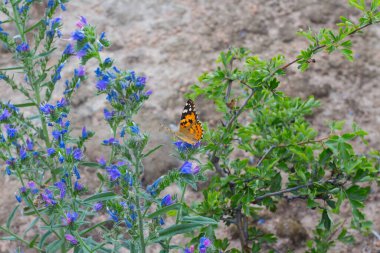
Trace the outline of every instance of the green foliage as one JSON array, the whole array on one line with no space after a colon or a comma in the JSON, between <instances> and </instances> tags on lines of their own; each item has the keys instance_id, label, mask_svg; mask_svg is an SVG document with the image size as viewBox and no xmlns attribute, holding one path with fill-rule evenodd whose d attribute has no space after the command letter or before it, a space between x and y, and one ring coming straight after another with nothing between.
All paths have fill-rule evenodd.
<instances>
[{"instance_id":1,"label":"green foliage","mask_svg":"<svg viewBox=\"0 0 380 253\"><path fill-rule=\"evenodd\" d=\"M371 225L362 211L370 191L370 183L379 179L376 159L366 154L356 154L351 141L360 140L366 145L365 137L367 133L354 124L350 132L342 132L344 121L330 123L330 134L322 136L312 127L307 118L320 103L312 97L305 100L289 97L277 89L280 83L280 76L285 75L286 68L297 62L301 71L308 70L315 54L323 51L329 53L340 51L349 61L353 60L352 43L349 37L370 25L379 22L379 1L372 1L370 9L363 1L350 0L350 5L362 11L363 15L358 24L342 16L338 31L323 28L315 34L312 30L299 32L309 41L310 45L307 49L301 51L296 60L285 65L285 58L280 55L268 60L264 60L243 48L233 48L226 52L222 52L216 62L220 64L215 70L204 74L199 79L199 83L192 86L191 98L202 97L215 105L215 110L221 113L221 125L208 126L204 137L206 145L202 151L209 157L205 168L218 172L204 192L204 199L197 207L198 213L237 227L243 252L260 252L263 245L267 245L275 241L273 235L265 235L251 220L258 220L263 207L274 212L280 199L305 199L308 208L321 211L321 219L314 232L314 240L307 244L311 252L326 252L338 240L349 244L354 239L348 234L343 222L341 226L333 225L340 222L338 218L333 218L332 214L340 214L340 208L343 202L349 202L352 212L351 227L363 232L369 231ZM217 244L224 251L227 242L219 240Z\"/></svg>"}]
</instances>

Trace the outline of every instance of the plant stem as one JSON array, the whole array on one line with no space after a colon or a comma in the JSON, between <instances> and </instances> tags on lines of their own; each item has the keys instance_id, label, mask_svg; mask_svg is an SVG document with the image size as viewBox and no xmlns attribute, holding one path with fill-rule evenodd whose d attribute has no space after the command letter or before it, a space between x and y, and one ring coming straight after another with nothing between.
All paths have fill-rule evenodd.
<instances>
[{"instance_id":1,"label":"plant stem","mask_svg":"<svg viewBox=\"0 0 380 253\"><path fill-rule=\"evenodd\" d=\"M31 247L31 246L30 242L29 242L25 240L21 237L18 235L14 233L8 229L2 226L0 226L0 230L15 237L15 238L23 243L29 247ZM43 251L42 249L34 245L32 247L37 250L41 252Z\"/></svg>"},{"instance_id":2,"label":"plant stem","mask_svg":"<svg viewBox=\"0 0 380 253\"><path fill-rule=\"evenodd\" d=\"M136 207L138 216L139 228L139 235L140 239L141 253L145 253L145 242L144 237L143 220L143 216L141 211L140 200L139 196L138 195L137 187L139 187L139 185L135 185L136 203ZM140 171L139 170L140 166L140 162L139 158L136 158L135 171L135 175L138 176L140 175ZM136 179L135 181L137 181Z\"/></svg>"}]
</instances>

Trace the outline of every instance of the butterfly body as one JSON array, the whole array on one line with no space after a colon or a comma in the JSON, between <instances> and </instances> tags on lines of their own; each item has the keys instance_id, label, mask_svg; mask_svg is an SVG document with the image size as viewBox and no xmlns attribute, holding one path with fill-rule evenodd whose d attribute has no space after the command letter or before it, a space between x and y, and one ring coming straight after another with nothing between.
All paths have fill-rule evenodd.
<instances>
[{"instance_id":1,"label":"butterfly body","mask_svg":"<svg viewBox=\"0 0 380 253\"><path fill-rule=\"evenodd\" d=\"M198 118L195 108L194 102L190 99L189 99L186 104L182 113L181 120L180 119L179 129L175 134L178 138L185 142L193 145L200 141L202 139L203 135L203 130L202 125Z\"/></svg>"}]
</instances>

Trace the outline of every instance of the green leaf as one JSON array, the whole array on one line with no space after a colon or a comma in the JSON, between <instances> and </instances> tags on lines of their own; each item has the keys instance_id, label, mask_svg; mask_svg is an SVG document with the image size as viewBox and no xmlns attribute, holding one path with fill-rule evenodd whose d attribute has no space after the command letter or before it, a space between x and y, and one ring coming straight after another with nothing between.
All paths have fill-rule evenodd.
<instances>
[{"instance_id":1,"label":"green leaf","mask_svg":"<svg viewBox=\"0 0 380 253\"><path fill-rule=\"evenodd\" d=\"M21 66L13 66L15 67L0 68L0 71L4 71L15 70L23 70L23 67Z\"/></svg>"},{"instance_id":2,"label":"green leaf","mask_svg":"<svg viewBox=\"0 0 380 253\"><path fill-rule=\"evenodd\" d=\"M9 230L12 221L16 212L20 205L17 205L13 210L8 218L6 224L6 226Z\"/></svg>"},{"instance_id":3,"label":"green leaf","mask_svg":"<svg viewBox=\"0 0 380 253\"><path fill-rule=\"evenodd\" d=\"M46 251L49 252L60 252L60 249L63 244L64 244L64 240L56 240L52 242L46 246Z\"/></svg>"},{"instance_id":4,"label":"green leaf","mask_svg":"<svg viewBox=\"0 0 380 253\"><path fill-rule=\"evenodd\" d=\"M36 104L32 102L28 103L15 104L15 106L19 108L26 107L32 107L36 106Z\"/></svg>"},{"instance_id":5,"label":"green leaf","mask_svg":"<svg viewBox=\"0 0 380 253\"><path fill-rule=\"evenodd\" d=\"M154 238L153 238L149 241L153 242L157 242L165 240L174 236L178 234L182 234L190 232L192 232L196 229L201 227L203 225L198 224L190 223L186 224L180 224L171 226L158 232L158 237Z\"/></svg>"},{"instance_id":6,"label":"green leaf","mask_svg":"<svg viewBox=\"0 0 380 253\"><path fill-rule=\"evenodd\" d=\"M85 229L79 232L80 236L82 236L93 230L98 227L103 225L104 224L108 222L109 221L103 221L95 225Z\"/></svg>"},{"instance_id":7,"label":"green leaf","mask_svg":"<svg viewBox=\"0 0 380 253\"><path fill-rule=\"evenodd\" d=\"M319 226L323 226L326 230L330 231L332 223L331 219L326 209L324 209L322 215L321 220Z\"/></svg>"},{"instance_id":8,"label":"green leaf","mask_svg":"<svg viewBox=\"0 0 380 253\"><path fill-rule=\"evenodd\" d=\"M88 203L104 201L110 200L118 198L120 198L121 197L112 192L102 192L89 197L83 200L83 203Z\"/></svg>"},{"instance_id":9,"label":"green leaf","mask_svg":"<svg viewBox=\"0 0 380 253\"><path fill-rule=\"evenodd\" d=\"M178 210L181 206L183 204L179 203L175 203L175 204L170 205L162 208L148 215L147 218L151 219L155 217L160 216L167 213L169 211L174 210Z\"/></svg>"},{"instance_id":10,"label":"green leaf","mask_svg":"<svg viewBox=\"0 0 380 253\"><path fill-rule=\"evenodd\" d=\"M154 148L147 153L143 155L143 158L147 157L157 150L163 146L164 145L158 145L158 146Z\"/></svg>"},{"instance_id":11,"label":"green leaf","mask_svg":"<svg viewBox=\"0 0 380 253\"><path fill-rule=\"evenodd\" d=\"M80 162L79 165L82 166L94 168L102 168L102 167L99 163L93 162Z\"/></svg>"},{"instance_id":12,"label":"green leaf","mask_svg":"<svg viewBox=\"0 0 380 253\"><path fill-rule=\"evenodd\" d=\"M370 192L370 187L359 187L358 185L354 185L352 186L346 190L346 193L349 199L352 200L356 200L362 202L366 200L368 195Z\"/></svg>"},{"instance_id":13,"label":"green leaf","mask_svg":"<svg viewBox=\"0 0 380 253\"><path fill-rule=\"evenodd\" d=\"M218 222L213 219L207 217L199 216L184 216L182 219L183 222L196 224L203 225L218 225Z\"/></svg>"}]
</instances>

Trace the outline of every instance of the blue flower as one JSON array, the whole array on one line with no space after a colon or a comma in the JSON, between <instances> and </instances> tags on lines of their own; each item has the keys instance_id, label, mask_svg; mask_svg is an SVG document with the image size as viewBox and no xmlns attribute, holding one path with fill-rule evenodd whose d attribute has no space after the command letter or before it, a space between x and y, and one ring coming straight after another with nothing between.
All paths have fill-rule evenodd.
<instances>
[{"instance_id":1,"label":"blue flower","mask_svg":"<svg viewBox=\"0 0 380 253\"><path fill-rule=\"evenodd\" d=\"M108 75L104 75L103 74L102 79L98 80L97 85L96 83L96 87L99 91L103 91L107 89L109 82L110 84L110 79Z\"/></svg>"},{"instance_id":2,"label":"blue flower","mask_svg":"<svg viewBox=\"0 0 380 253\"><path fill-rule=\"evenodd\" d=\"M79 180L81 177L78 169L77 166L74 165L73 169L73 173L75 174L77 180Z\"/></svg>"},{"instance_id":3,"label":"blue flower","mask_svg":"<svg viewBox=\"0 0 380 253\"><path fill-rule=\"evenodd\" d=\"M75 181L74 186L74 190L77 191L82 191L84 189L84 185L80 184L79 181Z\"/></svg>"},{"instance_id":4,"label":"blue flower","mask_svg":"<svg viewBox=\"0 0 380 253\"><path fill-rule=\"evenodd\" d=\"M73 211L71 212L69 211L66 215L65 219L63 219L63 223L66 227L67 226L71 224L76 221L79 215L77 215L79 214Z\"/></svg>"},{"instance_id":5,"label":"blue flower","mask_svg":"<svg viewBox=\"0 0 380 253\"><path fill-rule=\"evenodd\" d=\"M153 90L148 90L145 94L145 96L149 97L153 92L151 91Z\"/></svg>"},{"instance_id":6,"label":"blue flower","mask_svg":"<svg viewBox=\"0 0 380 253\"><path fill-rule=\"evenodd\" d=\"M66 184L64 182L60 181L58 182L57 182L53 185L55 186L59 189L60 193L60 198L63 199L65 197L66 193Z\"/></svg>"},{"instance_id":7,"label":"blue flower","mask_svg":"<svg viewBox=\"0 0 380 253\"><path fill-rule=\"evenodd\" d=\"M5 168L6 173L8 176L12 174L9 166L6 166L6 170Z\"/></svg>"},{"instance_id":8,"label":"blue flower","mask_svg":"<svg viewBox=\"0 0 380 253\"><path fill-rule=\"evenodd\" d=\"M146 82L146 77L137 77L137 79L135 85L140 88L143 88L145 86Z\"/></svg>"},{"instance_id":9,"label":"blue flower","mask_svg":"<svg viewBox=\"0 0 380 253\"><path fill-rule=\"evenodd\" d=\"M159 222L162 227L165 223L164 219L161 217L160 216Z\"/></svg>"},{"instance_id":10,"label":"blue flower","mask_svg":"<svg viewBox=\"0 0 380 253\"><path fill-rule=\"evenodd\" d=\"M206 253L207 249L207 248L211 246L211 242L210 239L209 239L206 237L201 237L200 239L199 248L199 252L202 253Z\"/></svg>"},{"instance_id":11,"label":"blue flower","mask_svg":"<svg viewBox=\"0 0 380 253\"><path fill-rule=\"evenodd\" d=\"M29 137L26 141L27 150L32 151L34 146L33 141L29 140Z\"/></svg>"},{"instance_id":12,"label":"blue flower","mask_svg":"<svg viewBox=\"0 0 380 253\"><path fill-rule=\"evenodd\" d=\"M195 149L200 147L200 142L197 142L197 143L193 145L186 142L180 141L176 141L178 142L174 142L174 144L177 148L179 151L180 152L187 152L188 150Z\"/></svg>"},{"instance_id":13,"label":"blue flower","mask_svg":"<svg viewBox=\"0 0 380 253\"><path fill-rule=\"evenodd\" d=\"M48 148L47 151L48 156L50 156L54 155L56 151L55 150L54 148Z\"/></svg>"},{"instance_id":14,"label":"blue flower","mask_svg":"<svg viewBox=\"0 0 380 253\"><path fill-rule=\"evenodd\" d=\"M175 202L173 202L170 194L168 194L164 196L161 201L161 206L164 206L162 207L171 205Z\"/></svg>"},{"instance_id":15,"label":"blue flower","mask_svg":"<svg viewBox=\"0 0 380 253\"><path fill-rule=\"evenodd\" d=\"M19 195L15 195L16 200L20 203L22 202L22 197Z\"/></svg>"},{"instance_id":16,"label":"blue flower","mask_svg":"<svg viewBox=\"0 0 380 253\"><path fill-rule=\"evenodd\" d=\"M16 137L17 133L17 129L14 128L10 125L6 125L6 129L8 138L12 139Z\"/></svg>"},{"instance_id":17,"label":"blue flower","mask_svg":"<svg viewBox=\"0 0 380 253\"><path fill-rule=\"evenodd\" d=\"M97 162L102 166L106 166L106 159L105 161L104 157L102 157L98 159Z\"/></svg>"},{"instance_id":18,"label":"blue flower","mask_svg":"<svg viewBox=\"0 0 380 253\"><path fill-rule=\"evenodd\" d=\"M185 161L183 165L181 166L180 171L181 174L191 174L193 175L198 174L200 170L199 166L197 166L193 167L193 164L191 162Z\"/></svg>"},{"instance_id":19,"label":"blue flower","mask_svg":"<svg viewBox=\"0 0 380 253\"><path fill-rule=\"evenodd\" d=\"M86 43L77 53L77 57L80 58L85 57L83 56L87 55L88 51L92 48L91 47L89 43Z\"/></svg>"},{"instance_id":20,"label":"blue flower","mask_svg":"<svg viewBox=\"0 0 380 253\"><path fill-rule=\"evenodd\" d=\"M76 30L71 34L71 38L76 41L82 41L85 37L85 35L83 31L81 30Z\"/></svg>"},{"instance_id":21,"label":"blue flower","mask_svg":"<svg viewBox=\"0 0 380 253\"><path fill-rule=\"evenodd\" d=\"M41 104L39 108L41 112L45 114L45 115L49 115L54 113L55 109L55 106L52 105L47 103L42 103L44 104Z\"/></svg>"},{"instance_id":22,"label":"blue flower","mask_svg":"<svg viewBox=\"0 0 380 253\"><path fill-rule=\"evenodd\" d=\"M62 64L61 64L57 67L56 71L52 80L53 83L55 83L59 80L61 79L61 72L64 66L63 62Z\"/></svg>"},{"instance_id":23,"label":"blue flower","mask_svg":"<svg viewBox=\"0 0 380 253\"><path fill-rule=\"evenodd\" d=\"M111 138L107 140L103 140L103 144L106 145L119 145L119 141L116 139L112 137L113 138Z\"/></svg>"},{"instance_id":24,"label":"blue flower","mask_svg":"<svg viewBox=\"0 0 380 253\"><path fill-rule=\"evenodd\" d=\"M106 66L112 66L113 61L112 60L112 59L108 57L104 60L103 64Z\"/></svg>"},{"instance_id":25,"label":"blue flower","mask_svg":"<svg viewBox=\"0 0 380 253\"><path fill-rule=\"evenodd\" d=\"M57 204L57 202L58 201L54 200L54 196L52 191L48 189L47 190L46 188L44 193L41 193L41 196L43 200L44 201L46 206L49 206Z\"/></svg>"},{"instance_id":26,"label":"blue flower","mask_svg":"<svg viewBox=\"0 0 380 253\"><path fill-rule=\"evenodd\" d=\"M123 138L125 135L126 131L124 130L127 128L123 127L120 133L120 137Z\"/></svg>"},{"instance_id":27,"label":"blue flower","mask_svg":"<svg viewBox=\"0 0 380 253\"><path fill-rule=\"evenodd\" d=\"M57 101L56 104L57 108L62 108L66 106L67 104L67 102L65 98L61 98L61 100Z\"/></svg>"},{"instance_id":28,"label":"blue flower","mask_svg":"<svg viewBox=\"0 0 380 253\"><path fill-rule=\"evenodd\" d=\"M131 126L130 129L132 133L136 134L140 134L140 130L139 130L138 126L134 125L135 126Z\"/></svg>"},{"instance_id":29,"label":"blue flower","mask_svg":"<svg viewBox=\"0 0 380 253\"><path fill-rule=\"evenodd\" d=\"M121 175L120 171L119 171L117 166L116 165L112 165L111 168L107 168L107 172L109 175L111 181L114 181L118 179Z\"/></svg>"},{"instance_id":30,"label":"blue flower","mask_svg":"<svg viewBox=\"0 0 380 253\"><path fill-rule=\"evenodd\" d=\"M81 29L85 26L87 25L87 21L85 17L82 16L81 15L79 20L76 24L77 27Z\"/></svg>"},{"instance_id":31,"label":"blue flower","mask_svg":"<svg viewBox=\"0 0 380 253\"><path fill-rule=\"evenodd\" d=\"M194 253L195 247L194 249L194 245L191 245L190 248L186 248L184 249L184 253Z\"/></svg>"},{"instance_id":32,"label":"blue flower","mask_svg":"<svg viewBox=\"0 0 380 253\"><path fill-rule=\"evenodd\" d=\"M117 211L114 211L107 209L108 214L109 212L110 217L114 222L118 222L119 219L117 215Z\"/></svg>"},{"instance_id":33,"label":"blue flower","mask_svg":"<svg viewBox=\"0 0 380 253\"><path fill-rule=\"evenodd\" d=\"M12 114L8 111L9 110L5 108L1 114L0 117L0 121L3 121L8 119L11 115Z\"/></svg>"},{"instance_id":34,"label":"blue flower","mask_svg":"<svg viewBox=\"0 0 380 253\"><path fill-rule=\"evenodd\" d=\"M65 160L64 156L61 154L60 153L58 160L59 158L59 162L62 164Z\"/></svg>"},{"instance_id":35,"label":"blue flower","mask_svg":"<svg viewBox=\"0 0 380 253\"><path fill-rule=\"evenodd\" d=\"M126 217L124 220L128 229L132 228L133 226L133 225Z\"/></svg>"},{"instance_id":36,"label":"blue flower","mask_svg":"<svg viewBox=\"0 0 380 253\"><path fill-rule=\"evenodd\" d=\"M103 208L103 204L100 202L98 202L94 204L93 209L93 210L97 212L101 210Z\"/></svg>"},{"instance_id":37,"label":"blue flower","mask_svg":"<svg viewBox=\"0 0 380 253\"><path fill-rule=\"evenodd\" d=\"M74 48L72 44L67 44L67 45L63 52L64 55L74 55L75 53L75 52Z\"/></svg>"},{"instance_id":38,"label":"blue flower","mask_svg":"<svg viewBox=\"0 0 380 253\"><path fill-rule=\"evenodd\" d=\"M27 158L27 154L25 149L23 148L21 148L19 153L20 157L21 160L25 160Z\"/></svg>"},{"instance_id":39,"label":"blue flower","mask_svg":"<svg viewBox=\"0 0 380 253\"><path fill-rule=\"evenodd\" d=\"M80 161L82 157L82 153L81 149L78 148L74 149L74 150L72 154L74 159L79 161L79 159Z\"/></svg>"},{"instance_id":40,"label":"blue flower","mask_svg":"<svg viewBox=\"0 0 380 253\"><path fill-rule=\"evenodd\" d=\"M75 76L78 77L84 77L86 73L85 74L85 70L84 66L79 66L77 70L76 68L74 71Z\"/></svg>"},{"instance_id":41,"label":"blue flower","mask_svg":"<svg viewBox=\"0 0 380 253\"><path fill-rule=\"evenodd\" d=\"M108 121L111 120L115 113L116 112L112 111L111 112L107 109L105 107L104 112L105 121L106 120Z\"/></svg>"},{"instance_id":42,"label":"blue flower","mask_svg":"<svg viewBox=\"0 0 380 253\"><path fill-rule=\"evenodd\" d=\"M71 243L73 245L74 245L78 244L78 240L72 235L70 234L65 234L65 239Z\"/></svg>"},{"instance_id":43,"label":"blue flower","mask_svg":"<svg viewBox=\"0 0 380 253\"><path fill-rule=\"evenodd\" d=\"M36 186L35 182L31 181L29 183L28 181L28 186L30 189L32 194L37 194L39 190L36 188Z\"/></svg>"},{"instance_id":44,"label":"blue flower","mask_svg":"<svg viewBox=\"0 0 380 253\"><path fill-rule=\"evenodd\" d=\"M159 177L157 180L156 179L152 185L148 185L147 188L148 193L152 195L150 196L154 196L158 193L155 191L157 191L159 184L161 181L163 177Z\"/></svg>"},{"instance_id":45,"label":"blue flower","mask_svg":"<svg viewBox=\"0 0 380 253\"><path fill-rule=\"evenodd\" d=\"M85 126L84 128L83 126L82 131L82 139L84 139L84 140L88 138L88 133Z\"/></svg>"},{"instance_id":46,"label":"blue flower","mask_svg":"<svg viewBox=\"0 0 380 253\"><path fill-rule=\"evenodd\" d=\"M16 51L20 53L29 51L30 49L29 50L29 45L25 42L23 42L16 47Z\"/></svg>"}]
</instances>

